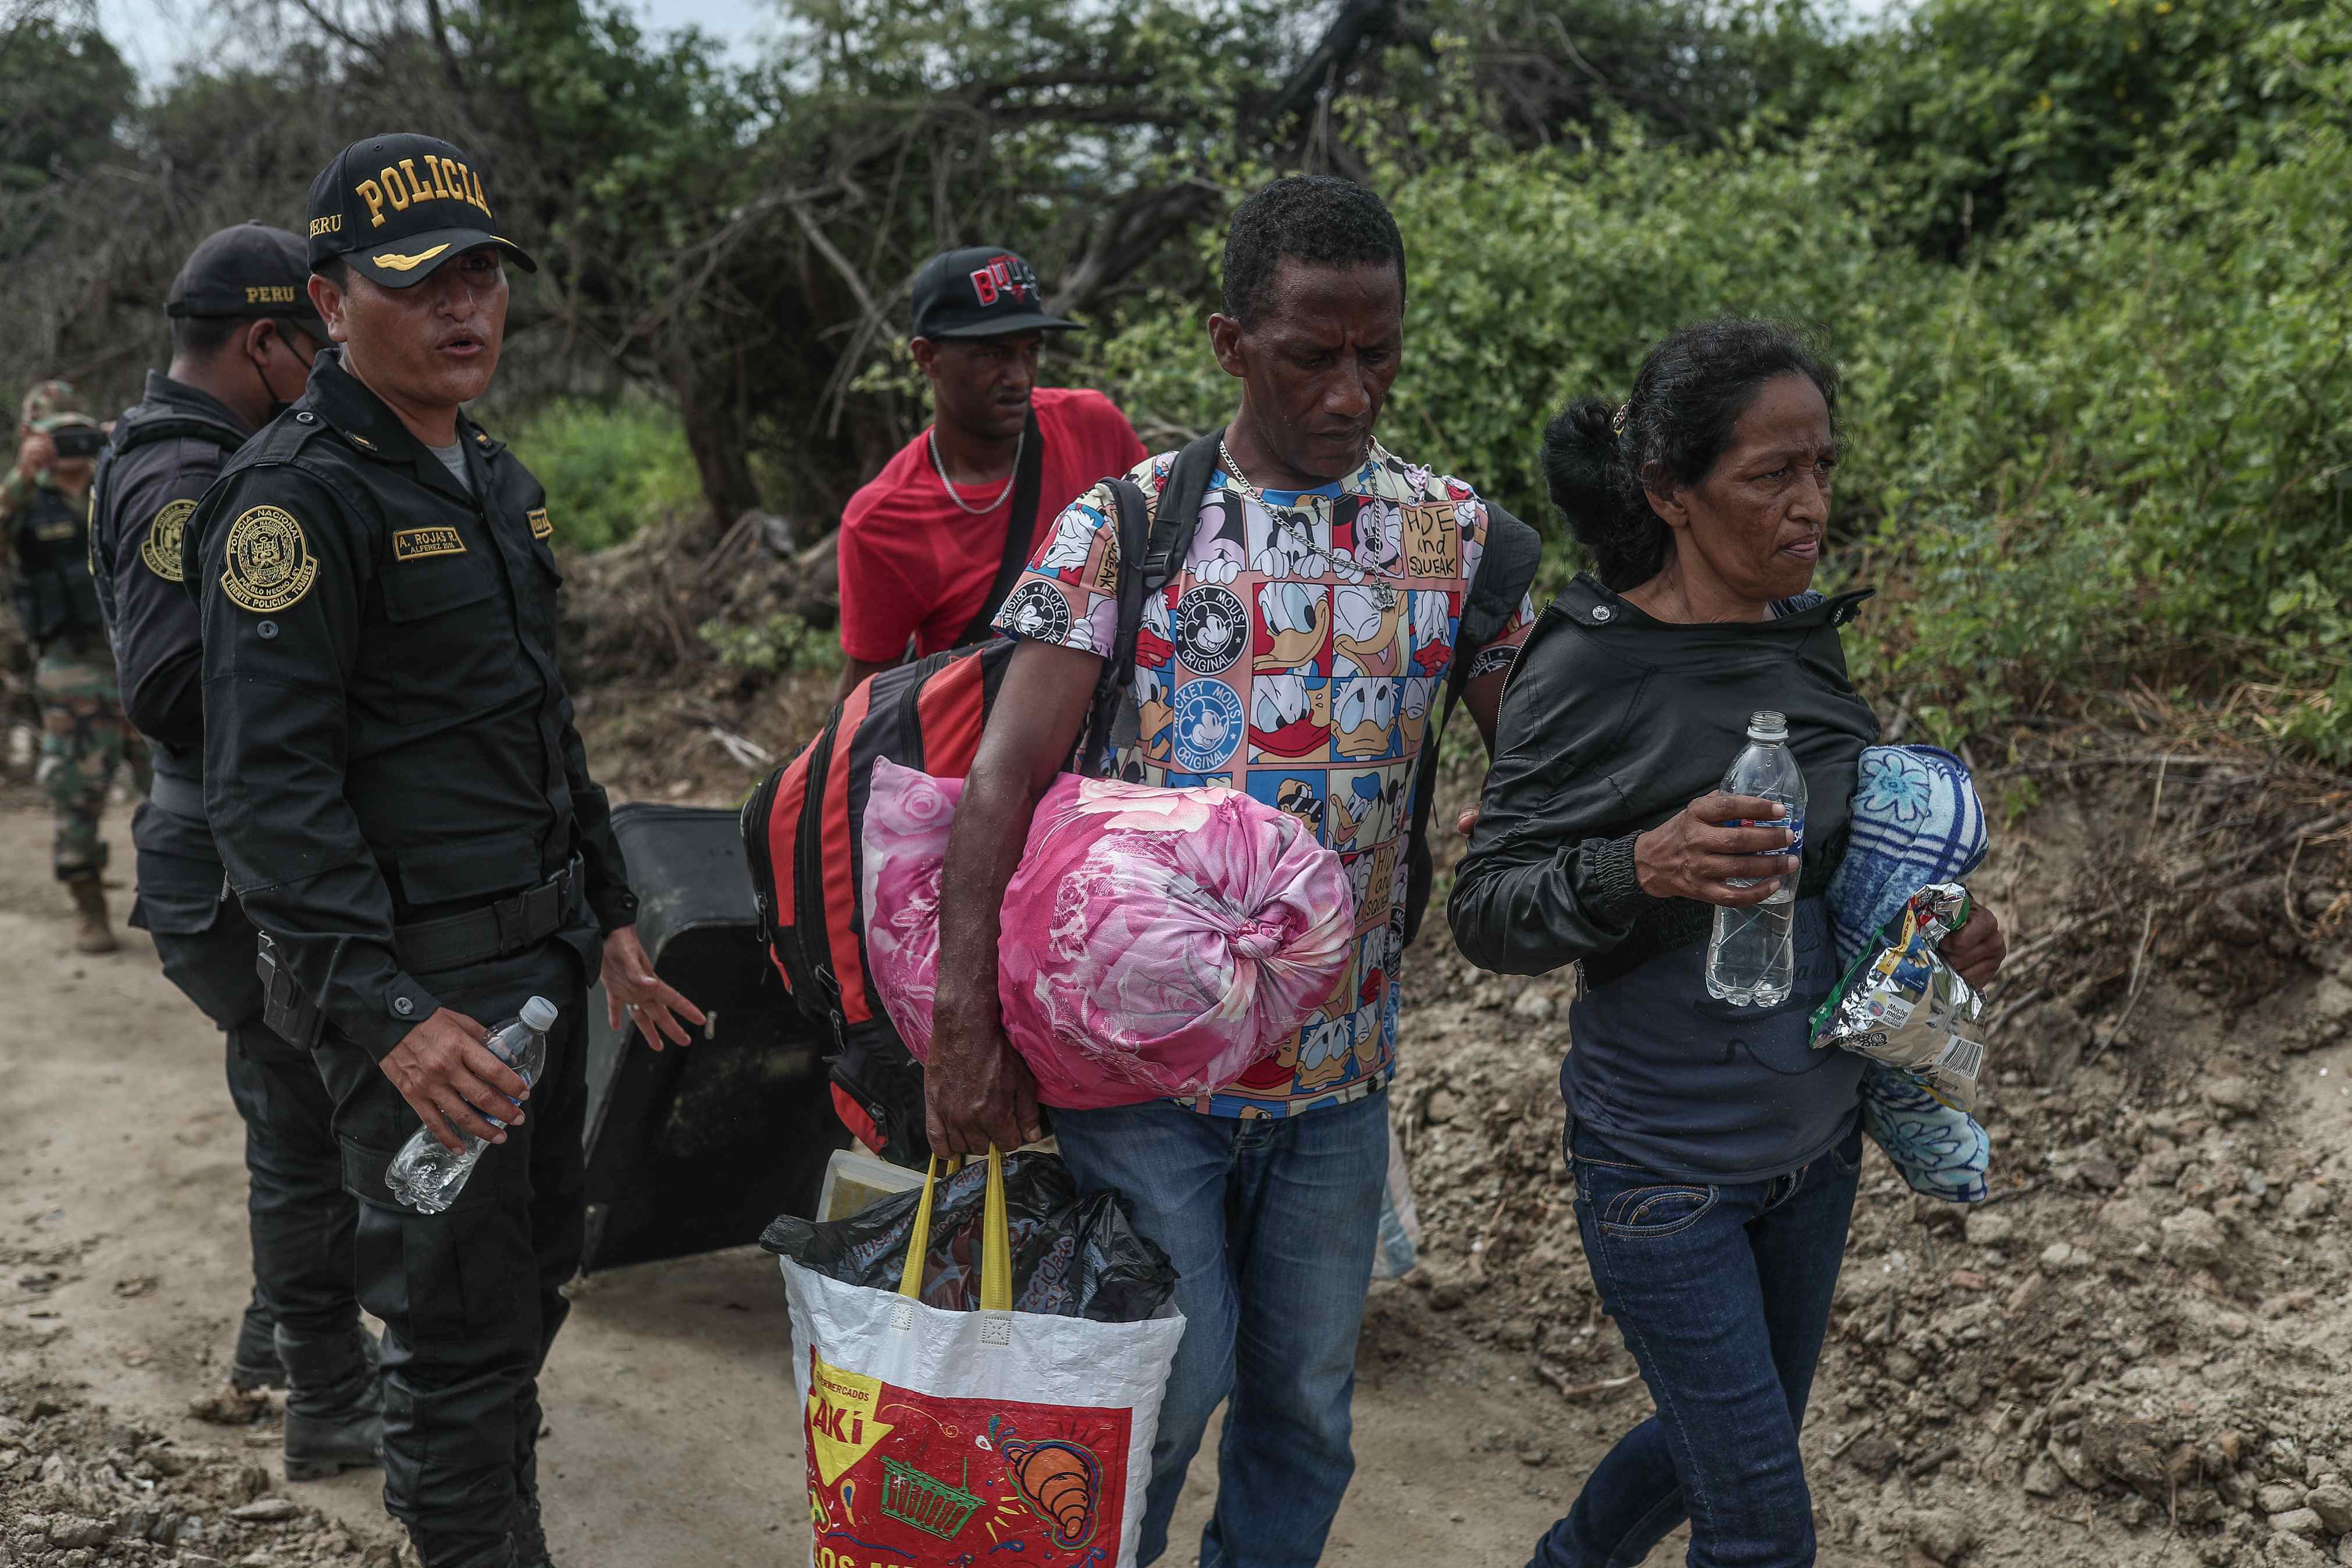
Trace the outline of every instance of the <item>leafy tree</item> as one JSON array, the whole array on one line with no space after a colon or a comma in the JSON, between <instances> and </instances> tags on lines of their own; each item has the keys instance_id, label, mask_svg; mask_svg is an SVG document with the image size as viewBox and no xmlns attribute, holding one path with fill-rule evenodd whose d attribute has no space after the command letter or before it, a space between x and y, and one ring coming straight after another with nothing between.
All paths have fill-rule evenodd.
<instances>
[{"instance_id":1,"label":"leafy tree","mask_svg":"<svg viewBox=\"0 0 2352 1568\"><path fill-rule=\"evenodd\" d=\"M1929 0L1899 26L1856 40L1827 115L1871 156L1864 171L1894 235L1956 258L1972 235L2068 214L2101 199L2112 180L2144 158L2187 150L2198 162L2224 159L2270 116L2320 103L2325 83L2315 72L2298 74L2292 38L2344 34L2341 0Z\"/></svg>"},{"instance_id":2,"label":"leafy tree","mask_svg":"<svg viewBox=\"0 0 2352 1568\"><path fill-rule=\"evenodd\" d=\"M111 149L113 133L131 110L135 89L134 77L114 47L88 19L60 16L41 5L16 16L0 32L0 188L28 190L89 165Z\"/></svg>"}]
</instances>

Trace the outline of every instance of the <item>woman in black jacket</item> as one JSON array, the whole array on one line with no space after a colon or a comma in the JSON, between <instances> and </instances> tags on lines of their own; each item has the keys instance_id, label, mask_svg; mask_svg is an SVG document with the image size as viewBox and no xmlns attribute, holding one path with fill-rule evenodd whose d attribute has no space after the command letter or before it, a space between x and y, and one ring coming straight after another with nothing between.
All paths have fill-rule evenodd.
<instances>
[{"instance_id":1,"label":"woman in black jacket","mask_svg":"<svg viewBox=\"0 0 2352 1568\"><path fill-rule=\"evenodd\" d=\"M1552 497L1594 561L1539 618L1503 697L1495 759L1448 910L1461 948L1483 968L1526 975L1581 964L1562 1084L1579 1228L1602 1303L1616 1320L1658 1408L1601 1459L1572 1510L1537 1548L1535 1568L1613 1568L1634 1563L1686 1517L1692 1565L1799 1568L1815 1560L1811 1507L1796 1442L1843 1253L1860 1163L1859 1056L1810 1048L1809 1016L1835 982L1825 891L1843 848L1859 753L1877 738L1875 717L1847 678L1838 634L1867 591L1825 599L1809 589L1825 537L1836 448L1837 373L1786 329L1727 318L1683 329L1649 354L1623 406L1577 402L1547 428L1543 459ZM1703 974L1714 907L1759 904L1794 875L1794 987L1779 1006L1744 1009L1709 998ZM1756 710L1781 712L1808 788L1799 844L1776 805L1716 792ZM1997 922L1983 913L1946 944L1947 957L1972 982L1989 980L2003 951Z\"/></svg>"}]
</instances>

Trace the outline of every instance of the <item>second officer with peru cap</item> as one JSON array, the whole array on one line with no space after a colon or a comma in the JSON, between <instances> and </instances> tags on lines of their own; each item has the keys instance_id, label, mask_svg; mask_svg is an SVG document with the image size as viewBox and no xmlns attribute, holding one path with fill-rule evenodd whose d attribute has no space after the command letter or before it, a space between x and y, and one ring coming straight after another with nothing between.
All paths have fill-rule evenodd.
<instances>
[{"instance_id":1,"label":"second officer with peru cap","mask_svg":"<svg viewBox=\"0 0 2352 1568\"><path fill-rule=\"evenodd\" d=\"M228 1375L237 1387L288 1386L282 1448L289 1479L331 1476L348 1464L376 1464L379 1432L374 1342L361 1330L351 1250L357 1207L344 1189L330 1104L309 1051L286 1043L267 1027L255 964L256 932L235 899L223 897L224 870L205 817L201 626L196 607L183 590L183 527L232 455L303 390L311 358L331 340L308 296L307 246L297 235L256 220L217 231L196 245L165 296L172 350L167 369L147 371L142 399L121 413L93 482L89 567L114 653L125 714L148 741L154 780L131 821L139 884L131 924L149 930L164 974L224 1034L226 1081L245 1130L255 1289L238 1332ZM304 1381L290 1386L277 1336L290 1341Z\"/></svg>"},{"instance_id":2,"label":"second officer with peru cap","mask_svg":"<svg viewBox=\"0 0 2352 1568\"><path fill-rule=\"evenodd\" d=\"M205 805L232 883L263 937L271 1027L310 1048L331 1101L346 1184L361 1202L354 1251L361 1301L384 1322L384 1498L428 1568L507 1568L549 1562L536 1488L537 1376L567 1306L558 1289L576 1271L583 1236L584 1005L600 971L615 1023L625 1008L650 1045L686 1041L701 1011L652 975L604 792L591 778L557 659L553 531L544 490L517 458L463 413L493 380L509 299L505 264L533 265L500 228L489 172L450 142L404 133L353 143L321 172L310 193L307 290L336 346L319 354L304 395L233 458L184 530L184 580L203 605ZM386 1166L420 1124L450 1148L467 1134L490 1142L453 1207L436 1215L402 1207L385 1183ZM557 1005L545 1068L529 1087L483 1041L533 995Z\"/></svg>"}]
</instances>

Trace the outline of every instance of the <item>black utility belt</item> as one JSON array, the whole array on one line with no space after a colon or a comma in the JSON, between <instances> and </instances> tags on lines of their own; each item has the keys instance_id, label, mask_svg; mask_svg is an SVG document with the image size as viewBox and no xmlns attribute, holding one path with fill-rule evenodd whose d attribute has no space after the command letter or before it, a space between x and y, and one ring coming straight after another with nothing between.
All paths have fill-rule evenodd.
<instances>
[{"instance_id":1,"label":"black utility belt","mask_svg":"<svg viewBox=\"0 0 2352 1568\"><path fill-rule=\"evenodd\" d=\"M152 776L148 800L160 810L200 825L208 822L203 784L157 770Z\"/></svg>"},{"instance_id":2,"label":"black utility belt","mask_svg":"<svg viewBox=\"0 0 2352 1568\"><path fill-rule=\"evenodd\" d=\"M464 914L394 927L394 948L403 970L420 977L495 960L530 950L568 925L579 915L583 900L583 862L575 854L564 869L538 885ZM284 1040L305 1050L316 1044L323 1027L323 1013L299 987L271 937L266 932L258 936L256 968L265 991L264 1021Z\"/></svg>"},{"instance_id":3,"label":"black utility belt","mask_svg":"<svg viewBox=\"0 0 2352 1568\"><path fill-rule=\"evenodd\" d=\"M402 967L411 975L423 976L504 957L530 949L568 925L580 910L583 896L583 860L575 854L565 868L541 883L466 914L394 927L394 947Z\"/></svg>"}]
</instances>

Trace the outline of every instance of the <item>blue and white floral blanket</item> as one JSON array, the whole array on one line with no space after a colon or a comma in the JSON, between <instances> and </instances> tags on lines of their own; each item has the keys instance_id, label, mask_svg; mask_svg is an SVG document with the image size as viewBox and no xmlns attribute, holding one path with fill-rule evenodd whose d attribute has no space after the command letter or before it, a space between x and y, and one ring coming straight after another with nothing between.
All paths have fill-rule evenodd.
<instances>
[{"instance_id":1,"label":"blue and white floral blanket","mask_svg":"<svg viewBox=\"0 0 2352 1568\"><path fill-rule=\"evenodd\" d=\"M1841 974L1849 969L1867 941L1925 885L1962 880L1982 862L1990 843L1985 813L1965 764L1948 752L1924 746L1866 747L1859 761L1848 849L1827 891ZM1972 1114L1940 1102L1908 1071L1876 1061L1869 1063L1861 1086L1864 1125L1915 1192L1961 1203L1980 1202L1989 1195L1990 1140Z\"/></svg>"}]
</instances>

